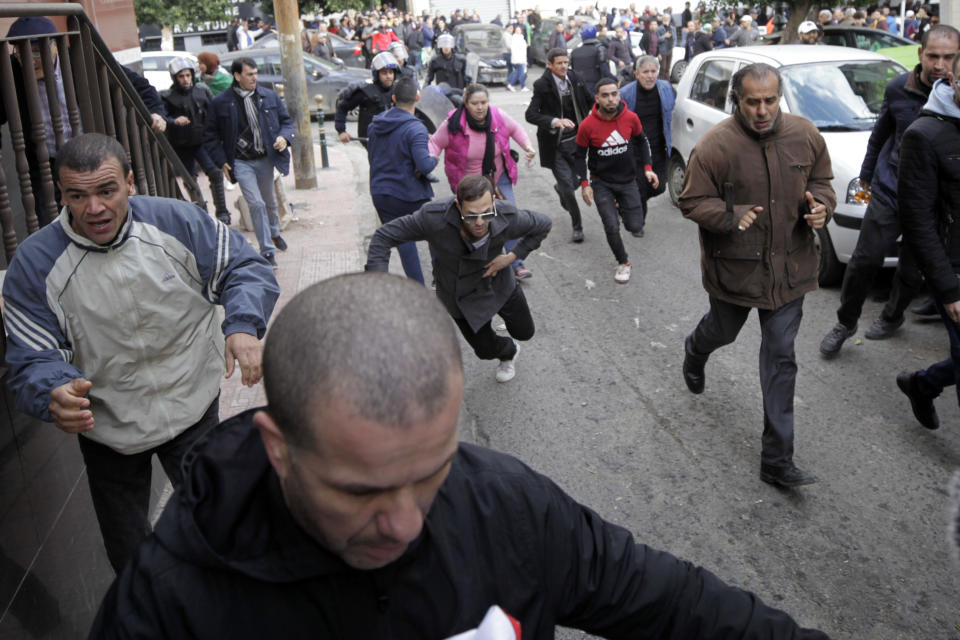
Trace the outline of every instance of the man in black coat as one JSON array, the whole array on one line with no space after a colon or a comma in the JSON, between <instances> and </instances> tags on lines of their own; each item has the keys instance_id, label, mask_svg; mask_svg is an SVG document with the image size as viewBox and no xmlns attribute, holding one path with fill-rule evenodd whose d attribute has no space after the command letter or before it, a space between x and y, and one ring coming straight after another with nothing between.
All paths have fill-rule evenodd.
<instances>
[{"instance_id":1,"label":"man in black coat","mask_svg":"<svg viewBox=\"0 0 960 640\"><path fill-rule=\"evenodd\" d=\"M556 182L554 188L559 195L561 204L571 217L573 231L572 241L578 243L584 240L581 215L576 197L578 183L574 154L576 150L576 135L579 124L589 114L592 97L584 83L577 74L569 69L569 59L566 49L556 48L547 53L547 70L533 85L533 95L525 114L526 121L538 127L537 135L541 166L551 169Z\"/></svg>"},{"instance_id":2,"label":"man in black coat","mask_svg":"<svg viewBox=\"0 0 960 640\"><path fill-rule=\"evenodd\" d=\"M392 220L378 229L370 243L366 270L388 270L391 248L410 242L425 240L430 245L437 296L444 304L466 340L481 360L500 360L496 374L497 382L507 382L515 376L515 363L520 341L530 340L535 333L534 323L523 292L517 283L512 268L504 268L539 247L551 228L550 218L534 211L519 210L508 201L495 202L493 186L485 176L467 174L458 184L456 196L429 203L414 213ZM510 337L498 336L490 324L495 313L502 318ZM508 251L506 243L511 240L519 241Z\"/></svg>"},{"instance_id":3,"label":"man in black coat","mask_svg":"<svg viewBox=\"0 0 960 640\"><path fill-rule=\"evenodd\" d=\"M957 161L957 151L960 147L960 85L956 79L960 70L960 55L953 60L951 77L936 82L919 117L906 131L901 139L898 187L901 220L904 240L913 252L932 291L949 337L950 357L916 373L902 372L897 376L897 385L909 397L914 416L927 429L938 429L939 421L933 400L948 386L954 386L960 403L960 253L960 165Z\"/></svg>"},{"instance_id":4,"label":"man in black coat","mask_svg":"<svg viewBox=\"0 0 960 640\"><path fill-rule=\"evenodd\" d=\"M960 33L952 27L942 24L924 34L919 51L920 62L912 71L899 75L888 83L879 115L870 137L860 172L861 189L869 192L869 203L862 222L857 244L845 270L841 291L841 304L837 311L838 321L822 339L819 349L824 356L831 357L839 352L845 340L856 333L863 306L875 276L883 266L884 258L896 250L896 243L901 231L897 205L904 200L897 190L897 171L900 140L907 127L914 122L927 99L935 81L946 76L960 48ZM900 260L892 284L890 296L879 316L865 333L865 338L877 340L891 337L904 322L904 311L923 286L912 252L900 250Z\"/></svg>"},{"instance_id":5,"label":"man in black coat","mask_svg":"<svg viewBox=\"0 0 960 640\"><path fill-rule=\"evenodd\" d=\"M169 502L155 531L107 592L90 638L208 638L441 639L475 628L493 604L514 617L527 640L553 639L558 624L608 638L826 640L826 634L804 628L747 591L727 585L707 570L636 542L628 530L610 523L515 458L456 440L464 384L459 344L446 312L430 291L408 279L377 273L343 275L317 284L297 295L277 316L266 339L263 362L267 406L238 415L212 430L185 460L185 482Z\"/></svg>"}]
</instances>

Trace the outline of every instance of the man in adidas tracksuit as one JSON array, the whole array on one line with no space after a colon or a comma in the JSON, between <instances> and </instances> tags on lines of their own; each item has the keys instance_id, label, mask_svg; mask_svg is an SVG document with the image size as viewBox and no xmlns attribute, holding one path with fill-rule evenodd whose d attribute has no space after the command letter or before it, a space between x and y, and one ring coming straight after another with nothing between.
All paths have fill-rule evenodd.
<instances>
[{"instance_id":1,"label":"man in adidas tracksuit","mask_svg":"<svg viewBox=\"0 0 960 640\"><path fill-rule=\"evenodd\" d=\"M614 281L624 284L630 280L631 266L620 234L618 212L628 231L639 231L643 226L643 205L637 182L638 169L636 155L638 150L645 178L656 188L659 183L651 163L651 151L638 117L621 102L616 80L604 78L597 82L594 108L581 124L576 137L577 147L575 161L585 203L590 206L595 195L597 209L600 215L609 244L618 263ZM587 156L589 150L589 168L592 182L587 180Z\"/></svg>"}]
</instances>

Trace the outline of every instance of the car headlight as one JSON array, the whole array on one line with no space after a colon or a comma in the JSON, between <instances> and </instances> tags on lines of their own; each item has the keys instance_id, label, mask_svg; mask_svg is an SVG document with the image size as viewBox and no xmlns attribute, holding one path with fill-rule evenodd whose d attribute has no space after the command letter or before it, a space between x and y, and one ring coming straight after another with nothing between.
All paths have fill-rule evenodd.
<instances>
[{"instance_id":1,"label":"car headlight","mask_svg":"<svg viewBox=\"0 0 960 640\"><path fill-rule=\"evenodd\" d=\"M855 177L849 184L847 188L846 203L849 204L857 204L866 206L869 203L870 195L869 191L862 189L860 185L860 181L859 177Z\"/></svg>"},{"instance_id":2,"label":"car headlight","mask_svg":"<svg viewBox=\"0 0 960 640\"><path fill-rule=\"evenodd\" d=\"M506 61L501 59L497 60L493 60L491 64L495 67L505 67L506 65Z\"/></svg>"}]
</instances>

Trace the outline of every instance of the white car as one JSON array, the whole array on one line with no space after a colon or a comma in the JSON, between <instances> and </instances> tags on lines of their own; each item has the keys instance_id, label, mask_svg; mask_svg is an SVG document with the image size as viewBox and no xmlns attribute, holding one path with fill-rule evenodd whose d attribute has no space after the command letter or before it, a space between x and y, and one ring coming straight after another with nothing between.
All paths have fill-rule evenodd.
<instances>
[{"instance_id":1,"label":"white car","mask_svg":"<svg viewBox=\"0 0 960 640\"><path fill-rule=\"evenodd\" d=\"M735 72L748 64L763 62L779 69L782 79L781 111L806 117L816 125L825 139L833 167L833 185L839 203L828 226L817 231L821 250L820 281L822 285L837 284L856 245L868 197L859 187L859 174L870 134L881 107L885 89L889 81L908 69L886 56L858 49L828 46L777 45L773 46L728 48L698 55L691 61L677 87L677 102L672 117L672 149L668 167L668 188L671 200L676 204L683 187L686 163L697 141L714 125L731 115L734 107L730 94L730 81ZM885 257L885 266L895 266L896 255Z\"/></svg>"},{"instance_id":2,"label":"white car","mask_svg":"<svg viewBox=\"0 0 960 640\"><path fill-rule=\"evenodd\" d=\"M169 62L176 58L185 57L191 60L196 67L198 60L194 54L184 51L146 51L142 53L143 75L154 88L159 92L170 89L172 82L168 69Z\"/></svg>"}]
</instances>

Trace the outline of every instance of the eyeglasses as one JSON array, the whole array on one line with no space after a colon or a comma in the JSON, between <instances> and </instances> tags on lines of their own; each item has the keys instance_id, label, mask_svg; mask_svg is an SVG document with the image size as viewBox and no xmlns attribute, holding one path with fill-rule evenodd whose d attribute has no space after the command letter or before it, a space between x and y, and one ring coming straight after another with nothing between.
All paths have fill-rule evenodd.
<instances>
[{"instance_id":1,"label":"eyeglasses","mask_svg":"<svg viewBox=\"0 0 960 640\"><path fill-rule=\"evenodd\" d=\"M490 211L478 214L461 215L461 219L469 223L475 223L479 220L487 221L497 216L495 202L492 206Z\"/></svg>"}]
</instances>

